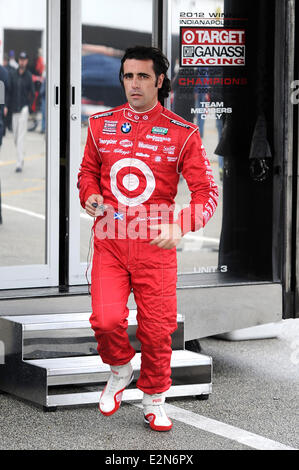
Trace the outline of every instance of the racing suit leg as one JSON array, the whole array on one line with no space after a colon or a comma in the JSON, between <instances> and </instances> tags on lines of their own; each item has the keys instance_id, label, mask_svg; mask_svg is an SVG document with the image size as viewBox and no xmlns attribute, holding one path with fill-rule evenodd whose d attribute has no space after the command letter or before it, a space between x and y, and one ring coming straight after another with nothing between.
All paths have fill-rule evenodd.
<instances>
[{"instance_id":1,"label":"racing suit leg","mask_svg":"<svg viewBox=\"0 0 299 470\"><path fill-rule=\"evenodd\" d=\"M147 394L161 393L169 389L172 384L170 363L172 351L171 344L171 335L177 328L177 307L176 292L177 270L176 248L169 250L163 249L154 245L150 245L148 240L130 242L134 248L136 265L130 270L132 286L137 307L137 316L138 326L136 336L141 343L141 369L139 378L137 382L137 387Z\"/></svg>"},{"instance_id":2,"label":"racing suit leg","mask_svg":"<svg viewBox=\"0 0 299 470\"><path fill-rule=\"evenodd\" d=\"M126 258L126 243L124 239L119 243L114 240L106 239L94 242L94 252L91 276L92 313L90 320L91 326L95 333L95 337L98 343L98 352L103 362L112 365L123 365L128 363L136 353L134 348L130 344L127 332L128 323L127 318L129 312L127 306L128 297L131 291L129 274L123 262Z\"/></svg>"}]
</instances>

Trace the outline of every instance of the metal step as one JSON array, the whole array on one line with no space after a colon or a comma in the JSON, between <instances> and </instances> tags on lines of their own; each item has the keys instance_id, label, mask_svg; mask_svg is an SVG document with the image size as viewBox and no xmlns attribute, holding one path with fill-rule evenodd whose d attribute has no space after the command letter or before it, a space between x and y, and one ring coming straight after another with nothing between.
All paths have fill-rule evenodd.
<instances>
[{"instance_id":1,"label":"metal step","mask_svg":"<svg viewBox=\"0 0 299 470\"><path fill-rule=\"evenodd\" d=\"M97 350L97 343L94 337L94 333L89 323L90 312L82 312L84 313L62 314L54 314L9 316L1 317L5 320L22 325L23 343L23 359L42 359L58 357L69 357L87 355L98 355ZM140 351L141 346L136 337L137 322L136 317L137 311L133 309L129 311L128 322L128 333L130 342L136 351ZM172 348L175 350L184 348L184 317L178 313L177 321L179 326L172 336Z\"/></svg>"},{"instance_id":2,"label":"metal step","mask_svg":"<svg viewBox=\"0 0 299 470\"><path fill-rule=\"evenodd\" d=\"M45 407L69 406L74 405L94 404L99 402L100 394L101 390L91 392L60 394L47 395L47 402ZM190 396L195 396L208 397L212 390L212 383L205 383L203 384L179 385L173 385L166 393L166 398ZM122 400L129 402L142 400L143 396L143 392L136 388L134 389L128 389L124 390Z\"/></svg>"},{"instance_id":3,"label":"metal step","mask_svg":"<svg viewBox=\"0 0 299 470\"><path fill-rule=\"evenodd\" d=\"M102 362L100 356L83 356L82 357L60 358L31 360L23 361L28 364L45 369L47 372L48 385L63 385L71 383L77 383L106 382L110 374L110 366ZM185 350L177 350L172 352L171 365L174 381L179 377L179 381L184 380L184 383L194 383L195 378L197 383L202 383L202 379L207 380L206 373L211 368L211 357ZM132 360L135 378L137 381L137 375L140 371L141 359L141 354L137 353ZM200 373L198 367L202 368Z\"/></svg>"},{"instance_id":4,"label":"metal step","mask_svg":"<svg viewBox=\"0 0 299 470\"><path fill-rule=\"evenodd\" d=\"M4 319L17 323L21 323L23 326L23 331L29 332L40 331L60 330L74 328L90 328L89 319L91 315L91 312L83 312L81 313L55 314L31 315L3 316ZM133 309L129 310L128 321L132 326L137 324L136 316L137 314L137 310ZM182 314L177 314L177 322L183 322L184 318Z\"/></svg>"},{"instance_id":5,"label":"metal step","mask_svg":"<svg viewBox=\"0 0 299 470\"><path fill-rule=\"evenodd\" d=\"M98 402L99 396L99 391L103 389L110 373L108 364L103 364L98 354L93 355L79 354L75 357L70 357L78 350L83 350L79 346L81 339L83 345L94 339L85 333L91 331L88 320L90 312L79 314L35 315L0 317L0 343L3 347L0 351L0 390L45 407L50 407ZM179 316L179 332L176 337L178 343L182 344L181 349L173 350L171 363L173 384L168 392L168 396L208 395L211 391L212 363L213 358L184 349L184 326L183 317ZM46 340L50 352L57 353L55 342L61 339L64 343L67 339L73 341L70 345L70 356L43 358L25 359L26 341L33 340L39 341ZM124 400L139 400L142 393L133 382L124 394ZM141 354L137 353L132 361L136 382L140 372ZM130 328L136 329L136 311L131 311L129 318ZM35 335L45 334L44 338L36 337L26 338L26 334ZM66 348L59 345L61 355Z\"/></svg>"},{"instance_id":6,"label":"metal step","mask_svg":"<svg viewBox=\"0 0 299 470\"><path fill-rule=\"evenodd\" d=\"M89 319L91 312L83 312L81 313L55 314L29 315L5 316L1 318L3 318L23 325L23 331L42 331L66 329L70 328L70 323L74 324L74 328L84 328L90 326ZM134 311L130 312L129 316L134 317Z\"/></svg>"},{"instance_id":7,"label":"metal step","mask_svg":"<svg viewBox=\"0 0 299 470\"><path fill-rule=\"evenodd\" d=\"M110 367L102 362L99 356L97 357L93 356L89 357L84 356L75 358L61 358L23 361L28 365L45 370L48 390L47 397L47 406L59 406L83 403L94 403L98 402L100 393L108 379L110 374ZM172 353L171 365L172 371L172 382L173 384L167 396L201 395L204 394L208 395L211 391L212 358L211 357L184 350L177 350ZM140 372L141 356L138 352L131 361L134 371L134 379L124 396L124 400L138 400L142 396L142 392L136 388L135 384ZM68 389L61 393L55 393L61 390L61 386L72 386L72 391L77 386L76 393L69 393ZM96 389L92 391L88 389L88 384L97 384Z\"/></svg>"}]
</instances>

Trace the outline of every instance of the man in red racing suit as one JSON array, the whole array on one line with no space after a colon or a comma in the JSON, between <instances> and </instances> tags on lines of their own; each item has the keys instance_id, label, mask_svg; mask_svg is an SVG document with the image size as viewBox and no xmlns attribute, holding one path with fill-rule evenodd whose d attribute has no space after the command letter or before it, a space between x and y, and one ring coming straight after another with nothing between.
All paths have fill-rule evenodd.
<instances>
[{"instance_id":1,"label":"man in red racing suit","mask_svg":"<svg viewBox=\"0 0 299 470\"><path fill-rule=\"evenodd\" d=\"M141 343L141 370L136 386L145 393L143 401L145 419L152 429L163 431L170 429L172 425L163 408L165 393L171 385L171 334L177 329L176 287L177 273L176 246L184 234L204 227L217 207L218 191L197 127L164 108L158 100L159 92L169 84L166 74L167 69L156 73L156 56L163 53L153 48L133 48L127 50L122 62L122 78L128 102L107 112L94 114L90 117L87 140L83 159L78 177L78 185L81 204L92 217L99 213L94 224L94 252L91 279L92 313L90 321L98 343L98 351L103 361L111 366L111 376L102 394L99 409L105 416L114 413L120 406L122 392L134 377L130 360L136 355L127 335L128 295L133 291L137 307L137 337ZM191 202L174 217L174 199L176 195L180 174L185 178L191 193ZM104 206L105 212L96 212L99 208Z\"/></svg>"}]
</instances>

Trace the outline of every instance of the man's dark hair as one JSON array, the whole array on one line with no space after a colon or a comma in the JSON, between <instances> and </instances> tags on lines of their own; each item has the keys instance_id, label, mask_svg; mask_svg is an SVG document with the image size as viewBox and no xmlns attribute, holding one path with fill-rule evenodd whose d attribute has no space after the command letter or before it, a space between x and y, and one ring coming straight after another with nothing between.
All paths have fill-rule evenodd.
<instances>
[{"instance_id":1,"label":"man's dark hair","mask_svg":"<svg viewBox=\"0 0 299 470\"><path fill-rule=\"evenodd\" d=\"M152 47L140 46L136 46L131 48L126 49L125 53L121 60L121 65L119 75L119 80L123 86L123 67L125 60L129 59L144 60L153 60L153 66L156 77L156 87L159 75L164 74L164 78L162 86L158 91L158 98L161 103L165 97L167 98L171 89L170 81L167 75L167 71L169 67L169 61L159 48Z\"/></svg>"}]
</instances>

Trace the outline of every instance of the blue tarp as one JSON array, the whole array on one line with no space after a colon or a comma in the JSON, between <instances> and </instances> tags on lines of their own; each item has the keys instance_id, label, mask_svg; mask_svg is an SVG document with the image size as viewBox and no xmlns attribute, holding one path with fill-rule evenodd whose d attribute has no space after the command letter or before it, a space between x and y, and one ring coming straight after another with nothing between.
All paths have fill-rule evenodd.
<instances>
[{"instance_id":1,"label":"blue tarp","mask_svg":"<svg viewBox=\"0 0 299 470\"><path fill-rule=\"evenodd\" d=\"M107 106L116 106L122 104L125 100L124 93L118 79L121 60L115 57L111 57L101 54L90 54L82 57L82 96L97 102L100 101Z\"/></svg>"}]
</instances>

